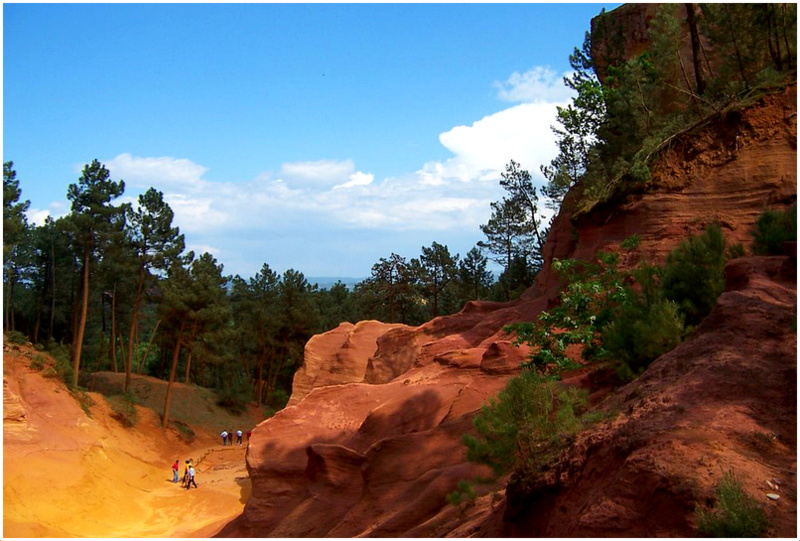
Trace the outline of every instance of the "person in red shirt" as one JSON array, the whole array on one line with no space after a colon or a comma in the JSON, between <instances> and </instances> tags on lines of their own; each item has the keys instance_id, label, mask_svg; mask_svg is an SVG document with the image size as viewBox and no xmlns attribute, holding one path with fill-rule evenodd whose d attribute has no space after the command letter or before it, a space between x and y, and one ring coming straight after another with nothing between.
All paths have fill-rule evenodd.
<instances>
[{"instance_id":1,"label":"person in red shirt","mask_svg":"<svg viewBox=\"0 0 800 541\"><path fill-rule=\"evenodd\" d=\"M179 464L179 460L177 459L176 459L172 466L173 476L173 483L177 483L178 481Z\"/></svg>"}]
</instances>

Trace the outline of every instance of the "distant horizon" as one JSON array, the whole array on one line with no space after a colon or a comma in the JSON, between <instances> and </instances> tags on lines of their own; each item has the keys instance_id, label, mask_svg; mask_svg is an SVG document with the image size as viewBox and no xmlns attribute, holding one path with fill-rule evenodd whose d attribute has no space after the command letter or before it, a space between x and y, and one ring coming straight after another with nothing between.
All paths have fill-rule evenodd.
<instances>
[{"instance_id":1,"label":"distant horizon","mask_svg":"<svg viewBox=\"0 0 800 541\"><path fill-rule=\"evenodd\" d=\"M318 277L368 276L373 264L394 252L410 260L435 241L464 256L483 237L478 227L491 216L490 202L501 199L500 173L512 158L531 173L538 186L545 182L539 170L557 154L552 131L557 108L572 99L561 78L570 71L569 54L581 46L592 17L618 4L8 4L4 5L4 161L13 160L31 224L68 214L67 186L78 181L82 167L96 158L109 168L113 180L125 180L125 195L114 203L132 202L151 186L162 191L187 242L187 250L211 253L230 275L254 276L265 262L279 274L290 268ZM531 31L543 23L547 31Z\"/></svg>"}]
</instances>

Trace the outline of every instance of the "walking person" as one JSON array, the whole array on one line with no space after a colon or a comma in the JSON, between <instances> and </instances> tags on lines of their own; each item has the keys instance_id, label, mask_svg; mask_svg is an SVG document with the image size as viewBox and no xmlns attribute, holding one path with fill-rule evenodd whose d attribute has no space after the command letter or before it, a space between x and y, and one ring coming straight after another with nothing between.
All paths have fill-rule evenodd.
<instances>
[{"instance_id":1,"label":"walking person","mask_svg":"<svg viewBox=\"0 0 800 541\"><path fill-rule=\"evenodd\" d=\"M173 478L173 483L177 483L179 478L178 474L179 472L179 461L177 458L172 466Z\"/></svg>"},{"instance_id":2,"label":"walking person","mask_svg":"<svg viewBox=\"0 0 800 541\"><path fill-rule=\"evenodd\" d=\"M242 432L241 430L237 430L236 432L237 440L237 445L241 446L242 444Z\"/></svg>"},{"instance_id":3,"label":"walking person","mask_svg":"<svg viewBox=\"0 0 800 541\"><path fill-rule=\"evenodd\" d=\"M198 487L195 480L195 471L194 467L190 462L188 469L188 475L189 475L186 487L187 490L191 488L193 484L195 488L199 488Z\"/></svg>"},{"instance_id":4,"label":"walking person","mask_svg":"<svg viewBox=\"0 0 800 541\"><path fill-rule=\"evenodd\" d=\"M231 445L232 447L233 443L234 431L231 429L229 432L229 445Z\"/></svg>"},{"instance_id":5,"label":"walking person","mask_svg":"<svg viewBox=\"0 0 800 541\"><path fill-rule=\"evenodd\" d=\"M248 445L252 434L252 430L248 430L246 433L246 438L247 436Z\"/></svg>"},{"instance_id":6,"label":"walking person","mask_svg":"<svg viewBox=\"0 0 800 541\"><path fill-rule=\"evenodd\" d=\"M223 446L225 446L227 442L228 432L224 430L223 430L220 435L221 435L223 443Z\"/></svg>"},{"instance_id":7,"label":"walking person","mask_svg":"<svg viewBox=\"0 0 800 541\"><path fill-rule=\"evenodd\" d=\"M187 459L185 462L185 467L183 476L182 481L182 487L185 487L188 481L189 475L189 467L191 460L192 459Z\"/></svg>"}]
</instances>

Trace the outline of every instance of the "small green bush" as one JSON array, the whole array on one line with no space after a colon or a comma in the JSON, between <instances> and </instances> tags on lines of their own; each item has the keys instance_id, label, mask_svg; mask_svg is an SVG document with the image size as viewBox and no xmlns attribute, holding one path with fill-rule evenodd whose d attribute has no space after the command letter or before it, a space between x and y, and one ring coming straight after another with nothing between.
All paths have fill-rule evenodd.
<instances>
[{"instance_id":1,"label":"small green bush","mask_svg":"<svg viewBox=\"0 0 800 541\"><path fill-rule=\"evenodd\" d=\"M31 369L39 371L43 369L46 365L47 359L44 355L37 353L33 357L30 365Z\"/></svg>"},{"instance_id":2,"label":"small green bush","mask_svg":"<svg viewBox=\"0 0 800 541\"><path fill-rule=\"evenodd\" d=\"M725 287L724 269L726 262L726 241L718 224L711 224L703 234L690 237L681 243L679 247L668 255L662 278L662 290L665 298L677 303L688 325L696 325L710 312Z\"/></svg>"},{"instance_id":3,"label":"small green bush","mask_svg":"<svg viewBox=\"0 0 800 541\"><path fill-rule=\"evenodd\" d=\"M468 505L474 502L477 496L473 486L469 481L463 479L458 482L456 490L447 494L446 501L452 505L459 508L462 513L467 504Z\"/></svg>"},{"instance_id":4,"label":"small green bush","mask_svg":"<svg viewBox=\"0 0 800 541\"><path fill-rule=\"evenodd\" d=\"M72 393L73 395L79 403L82 409L87 416L91 418L91 412L90 407L94 405L94 401L88 393L81 389L79 389Z\"/></svg>"},{"instance_id":5,"label":"small green bush","mask_svg":"<svg viewBox=\"0 0 800 541\"><path fill-rule=\"evenodd\" d=\"M664 300L659 300L648 306L637 303L623 306L618 317L616 318L603 329L602 342L610 357L625 363L631 374L638 375L655 359L676 347L682 340L684 333L683 317L675 302Z\"/></svg>"},{"instance_id":6,"label":"small green bush","mask_svg":"<svg viewBox=\"0 0 800 541\"><path fill-rule=\"evenodd\" d=\"M544 469L581 427L579 413L587 404L586 394L553 381L548 381L534 371L526 369L520 376L510 379L495 401L493 397L488 405L484 405L473 421L478 437L465 433L462 438L468 449L467 457L471 462L488 465L498 477L512 469L533 472Z\"/></svg>"},{"instance_id":7,"label":"small green bush","mask_svg":"<svg viewBox=\"0 0 800 541\"><path fill-rule=\"evenodd\" d=\"M783 211L772 211L768 210L761 214L756 223L756 228L753 234L753 252L762 255L782 255L784 242L797 241L797 206L793 205L790 209Z\"/></svg>"},{"instance_id":8,"label":"small green bush","mask_svg":"<svg viewBox=\"0 0 800 541\"><path fill-rule=\"evenodd\" d=\"M114 412L110 416L118 421L127 428L135 426L138 421L138 412L135 406L136 400L132 393L129 391L122 394L105 398Z\"/></svg>"},{"instance_id":9,"label":"small green bush","mask_svg":"<svg viewBox=\"0 0 800 541\"><path fill-rule=\"evenodd\" d=\"M768 523L765 513L756 500L744 492L741 482L737 480L732 471L724 473L715 491L717 499L715 506L709 510L699 507L695 510L695 518L699 531L708 536L729 538L740 537L762 537L766 530Z\"/></svg>"},{"instance_id":10,"label":"small green bush","mask_svg":"<svg viewBox=\"0 0 800 541\"><path fill-rule=\"evenodd\" d=\"M6 337L9 343L17 345L23 345L28 343L28 339L26 335L19 331L10 331L6 333Z\"/></svg>"}]
</instances>

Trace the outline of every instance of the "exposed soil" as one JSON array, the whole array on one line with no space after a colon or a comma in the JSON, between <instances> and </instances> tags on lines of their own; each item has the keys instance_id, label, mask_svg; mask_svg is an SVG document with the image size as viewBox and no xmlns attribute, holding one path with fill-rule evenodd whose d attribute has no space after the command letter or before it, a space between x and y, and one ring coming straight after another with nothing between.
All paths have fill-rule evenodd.
<instances>
[{"instance_id":1,"label":"exposed soil","mask_svg":"<svg viewBox=\"0 0 800 541\"><path fill-rule=\"evenodd\" d=\"M88 393L92 401L88 416L60 381L30 367L32 357L42 355L31 348L4 344L3 373L4 395L3 446L3 536L11 537L203 537L212 535L241 511L250 493L250 484L244 464L246 446L223 447L218 439L195 425L192 442L174 429L162 430L158 415L148 408L138 407L138 421L133 428L125 428L115 417L105 398L97 393ZM171 464L178 458L182 465L188 457L195 461L198 489L185 490L172 482Z\"/></svg>"}]
</instances>

